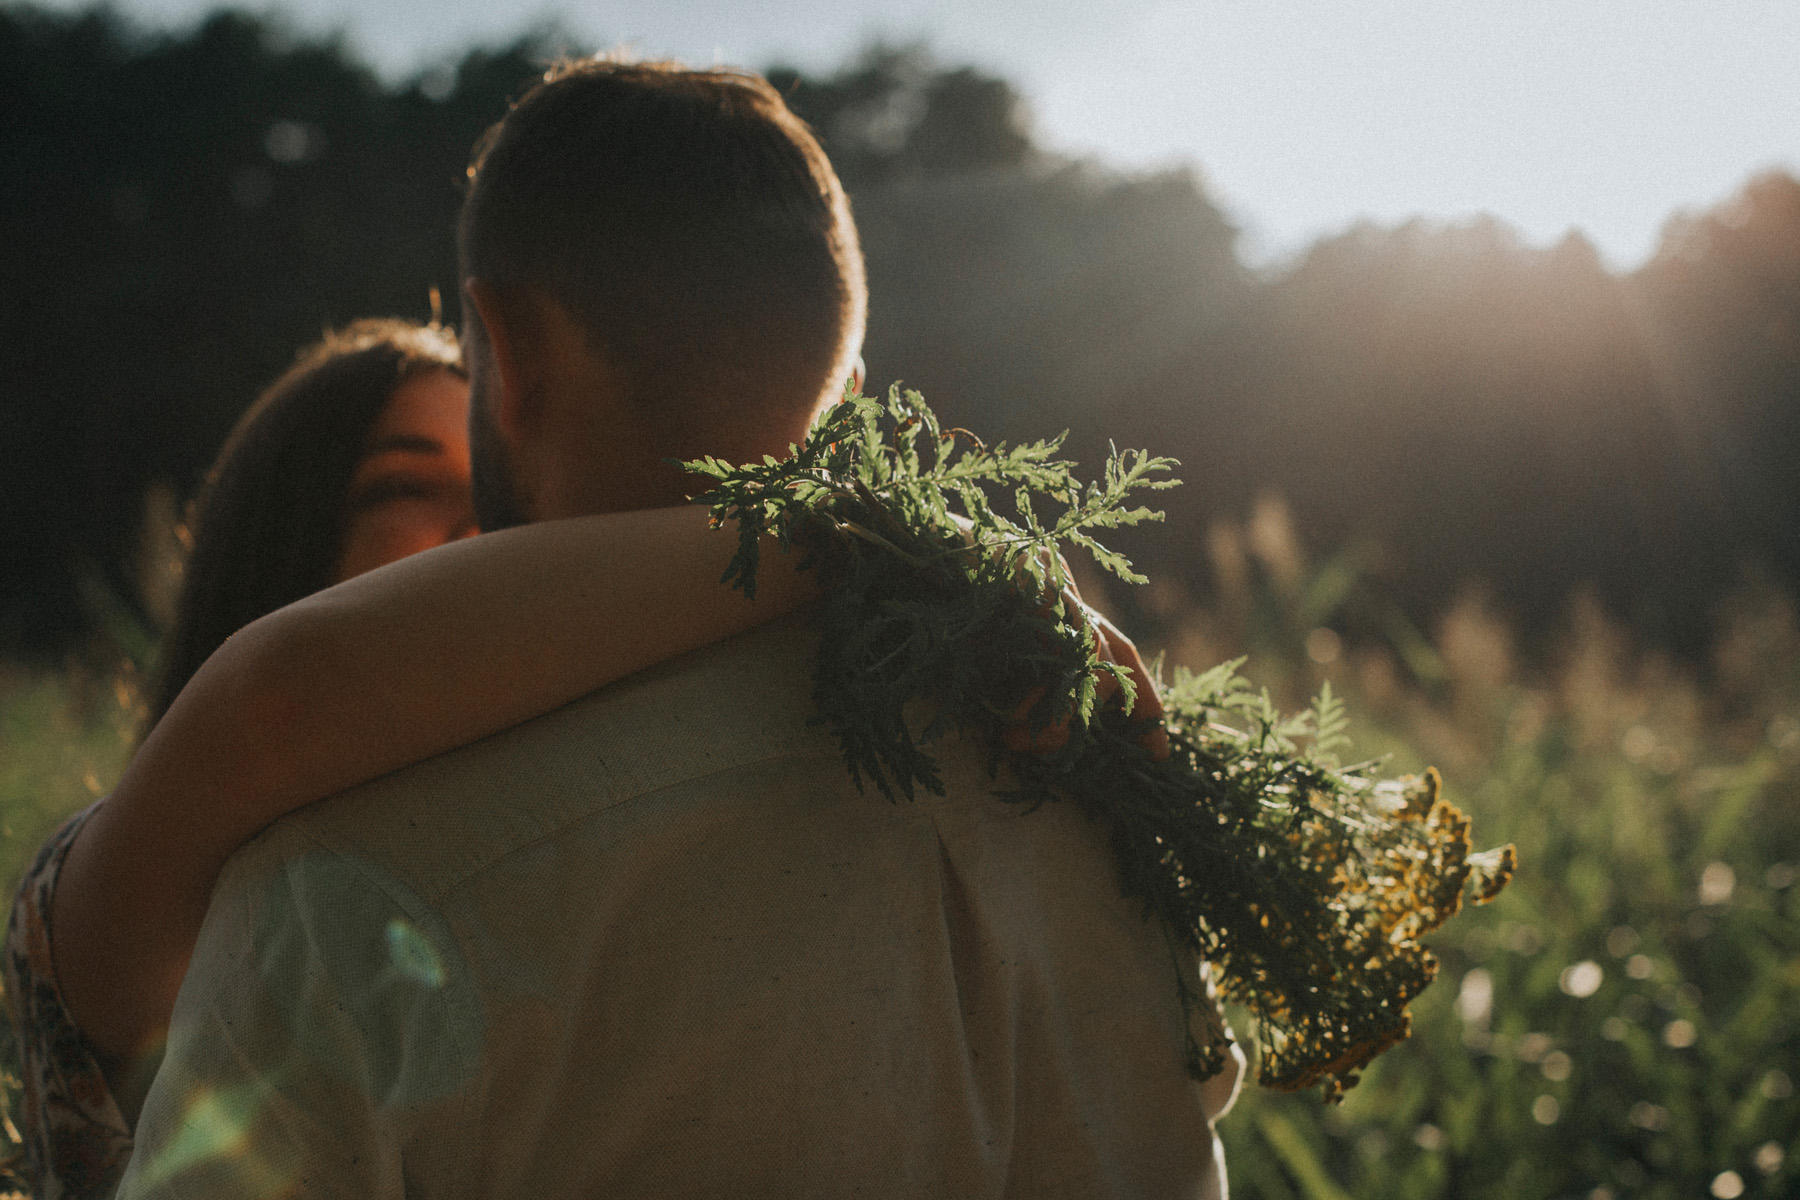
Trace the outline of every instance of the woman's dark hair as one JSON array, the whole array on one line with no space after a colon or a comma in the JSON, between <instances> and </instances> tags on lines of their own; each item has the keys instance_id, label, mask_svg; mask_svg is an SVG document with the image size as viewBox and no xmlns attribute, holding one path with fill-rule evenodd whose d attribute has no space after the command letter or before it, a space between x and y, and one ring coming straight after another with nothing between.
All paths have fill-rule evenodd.
<instances>
[{"instance_id":1,"label":"woman's dark hair","mask_svg":"<svg viewBox=\"0 0 1800 1200\"><path fill-rule=\"evenodd\" d=\"M148 703L145 731L153 727L199 667L228 637L255 619L330 585L343 545L346 493L369 433L400 383L429 369L463 373L455 339L445 328L392 319L368 319L330 333L300 353L294 365L262 393L236 424L204 481L187 521L193 537L172 627L164 643Z\"/></svg>"}]
</instances>

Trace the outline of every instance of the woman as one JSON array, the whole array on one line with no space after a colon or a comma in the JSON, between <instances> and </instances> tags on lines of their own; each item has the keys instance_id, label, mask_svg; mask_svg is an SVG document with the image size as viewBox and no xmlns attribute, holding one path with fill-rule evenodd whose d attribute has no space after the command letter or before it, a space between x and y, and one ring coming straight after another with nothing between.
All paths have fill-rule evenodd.
<instances>
[{"instance_id":1,"label":"woman","mask_svg":"<svg viewBox=\"0 0 1800 1200\"><path fill-rule=\"evenodd\" d=\"M228 443L202 500L191 569L148 736L112 794L53 836L26 876L8 940L7 973L21 1029L28 1155L42 1194L89 1195L111 1186L130 1154L130 1129L219 871L232 851L293 808L540 715L611 681L771 619L806 600L810 584L784 555L765 555L755 603L717 585L735 539L710 531L705 511L692 506L529 525L469 540L465 396L446 334L386 321L356 325L315 348L252 409ZM1131 647L1101 622L1102 653L1137 666Z\"/></svg>"},{"instance_id":2,"label":"woman","mask_svg":"<svg viewBox=\"0 0 1800 1200\"><path fill-rule=\"evenodd\" d=\"M510 530L476 555L451 556L396 575L372 569L475 533L468 483L467 393L454 342L442 328L366 320L325 338L262 396L233 430L200 498L183 593L150 702L145 741L111 797L70 819L46 844L24 877L8 934L6 973L20 1034L28 1171L39 1195L100 1195L115 1182L130 1153L130 1129L214 880L229 852L291 808L532 717L624 675L777 615L802 599L797 579L776 562L754 606L715 585L732 549L694 508ZM654 554L654 569L620 571Z\"/></svg>"},{"instance_id":3,"label":"woman","mask_svg":"<svg viewBox=\"0 0 1800 1200\"><path fill-rule=\"evenodd\" d=\"M193 547L184 567L184 585L152 690L145 729L152 728L205 659L243 625L288 603L397 558L477 532L469 493L466 383L456 342L445 328L392 320L363 320L331 334L306 350L239 420L210 471L195 510Z\"/></svg>"}]
</instances>

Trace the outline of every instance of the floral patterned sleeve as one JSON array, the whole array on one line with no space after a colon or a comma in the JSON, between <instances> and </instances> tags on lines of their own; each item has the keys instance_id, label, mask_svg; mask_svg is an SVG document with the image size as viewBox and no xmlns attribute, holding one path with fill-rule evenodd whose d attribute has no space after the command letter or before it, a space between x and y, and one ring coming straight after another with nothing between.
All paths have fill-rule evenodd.
<instances>
[{"instance_id":1,"label":"floral patterned sleeve","mask_svg":"<svg viewBox=\"0 0 1800 1200\"><path fill-rule=\"evenodd\" d=\"M18 1037L22 1098L19 1116L24 1145L25 1171L37 1200L82 1200L109 1195L130 1157L133 1136L92 1053L63 1004L51 955L50 909L58 876L77 832L96 809L91 806L71 818L45 843L24 875L12 912L5 943L5 991Z\"/></svg>"}]
</instances>

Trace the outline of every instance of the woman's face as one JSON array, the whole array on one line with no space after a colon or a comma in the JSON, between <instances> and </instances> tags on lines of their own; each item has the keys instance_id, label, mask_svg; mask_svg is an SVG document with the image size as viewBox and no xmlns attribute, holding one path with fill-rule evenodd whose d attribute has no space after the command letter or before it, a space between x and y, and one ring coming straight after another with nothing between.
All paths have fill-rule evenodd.
<instances>
[{"instance_id":1,"label":"woman's face","mask_svg":"<svg viewBox=\"0 0 1800 1200\"><path fill-rule=\"evenodd\" d=\"M444 369L416 373L397 388L369 435L346 496L345 538L333 582L339 582L412 554L478 532L470 499L470 462L467 431L468 383Z\"/></svg>"}]
</instances>

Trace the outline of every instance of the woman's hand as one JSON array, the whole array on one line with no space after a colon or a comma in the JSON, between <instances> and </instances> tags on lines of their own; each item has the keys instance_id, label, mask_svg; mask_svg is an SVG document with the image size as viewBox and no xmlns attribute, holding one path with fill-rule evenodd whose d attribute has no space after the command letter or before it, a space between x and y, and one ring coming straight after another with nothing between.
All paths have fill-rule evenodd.
<instances>
[{"instance_id":1,"label":"woman's hand","mask_svg":"<svg viewBox=\"0 0 1800 1200\"><path fill-rule=\"evenodd\" d=\"M1138 743L1158 762L1168 759L1170 752L1168 734L1163 724L1164 710L1157 685L1133 642L1104 616L1084 603L1072 581L1061 596L1067 611L1074 613L1095 643L1096 659L1122 667L1133 684L1133 699L1129 715L1135 723L1147 726ZM1033 689L1015 715L1014 721L1003 733L1003 743L1008 750L1038 754L1051 754L1068 742L1068 717L1033 731L1027 722L1028 714L1042 698L1043 688ZM1103 704L1119 693L1120 683L1111 672L1102 672L1096 683L1097 700Z\"/></svg>"},{"instance_id":2,"label":"woman's hand","mask_svg":"<svg viewBox=\"0 0 1800 1200\"><path fill-rule=\"evenodd\" d=\"M1125 668L1134 686L1133 704L1128 714L1135 723L1148 726L1138 741L1156 762L1169 758L1170 746L1167 730L1163 722L1165 714L1157 682L1151 675L1134 643L1106 618L1090 608L1087 612L1098 640L1097 657L1103 662L1110 662ZM1109 672L1099 678L1096 691L1103 703L1118 691L1119 683Z\"/></svg>"}]
</instances>

